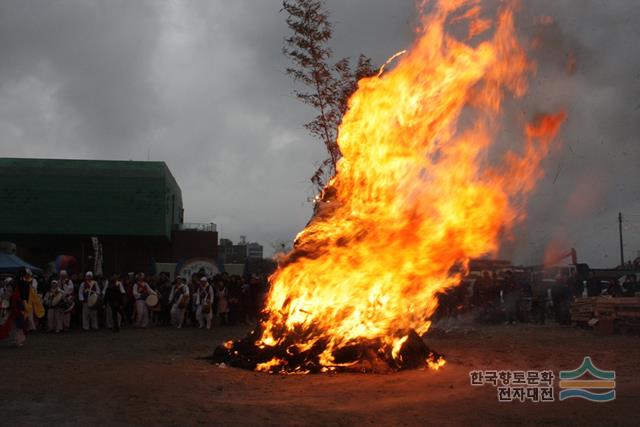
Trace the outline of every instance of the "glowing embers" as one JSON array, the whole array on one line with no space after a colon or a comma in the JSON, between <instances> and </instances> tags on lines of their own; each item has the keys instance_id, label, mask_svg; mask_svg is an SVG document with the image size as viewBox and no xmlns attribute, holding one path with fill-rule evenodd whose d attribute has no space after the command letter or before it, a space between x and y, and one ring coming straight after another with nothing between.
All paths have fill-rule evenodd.
<instances>
[{"instance_id":1,"label":"glowing embers","mask_svg":"<svg viewBox=\"0 0 640 427\"><path fill-rule=\"evenodd\" d=\"M420 336L413 330L405 335L392 341L396 344L389 345L385 340L361 340L328 353L328 340L321 338L314 340L314 336L323 336L311 330L283 334L275 345L266 345L259 341L262 331L256 330L240 340L227 342L215 349L213 358L215 363L224 363L230 366L271 373L296 373L343 372L365 372L384 373L407 369L428 368L436 370L445 364L444 358L429 349ZM313 342L312 345L300 346L300 342Z\"/></svg>"}]
</instances>

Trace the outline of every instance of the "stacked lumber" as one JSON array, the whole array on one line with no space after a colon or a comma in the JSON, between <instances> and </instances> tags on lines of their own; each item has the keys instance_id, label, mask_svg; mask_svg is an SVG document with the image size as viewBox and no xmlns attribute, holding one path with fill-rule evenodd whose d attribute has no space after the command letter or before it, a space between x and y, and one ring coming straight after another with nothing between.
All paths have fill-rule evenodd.
<instances>
[{"instance_id":1,"label":"stacked lumber","mask_svg":"<svg viewBox=\"0 0 640 427\"><path fill-rule=\"evenodd\" d=\"M571 316L571 320L579 324L584 324L588 323L591 319L595 317L597 297L587 297L585 298L577 298L572 304L570 308Z\"/></svg>"},{"instance_id":2,"label":"stacked lumber","mask_svg":"<svg viewBox=\"0 0 640 427\"><path fill-rule=\"evenodd\" d=\"M614 298L610 298L602 297L597 299L595 311L599 321L604 319L613 321L615 325L615 329L622 332L636 333L640 332L640 297Z\"/></svg>"}]
</instances>

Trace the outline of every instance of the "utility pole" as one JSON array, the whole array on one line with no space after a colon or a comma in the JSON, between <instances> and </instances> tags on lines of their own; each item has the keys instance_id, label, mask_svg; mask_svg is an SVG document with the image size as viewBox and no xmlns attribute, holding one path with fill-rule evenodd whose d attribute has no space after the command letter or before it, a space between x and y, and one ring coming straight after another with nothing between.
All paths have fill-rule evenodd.
<instances>
[{"instance_id":1,"label":"utility pole","mask_svg":"<svg viewBox=\"0 0 640 427\"><path fill-rule=\"evenodd\" d=\"M619 228L619 236L620 248L621 266L625 267L624 266L625 261L624 260L623 240L622 231L622 215L620 211L618 216Z\"/></svg>"}]
</instances>

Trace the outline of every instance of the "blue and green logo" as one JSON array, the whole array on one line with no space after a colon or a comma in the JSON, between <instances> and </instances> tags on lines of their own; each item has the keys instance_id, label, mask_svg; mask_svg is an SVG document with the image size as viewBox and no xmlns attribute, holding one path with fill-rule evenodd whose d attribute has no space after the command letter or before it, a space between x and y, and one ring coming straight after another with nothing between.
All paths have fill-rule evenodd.
<instances>
[{"instance_id":1,"label":"blue and green logo","mask_svg":"<svg viewBox=\"0 0 640 427\"><path fill-rule=\"evenodd\" d=\"M576 369L572 371L559 371L560 378L559 385L560 389L559 396L560 401L571 398L580 398L595 402L608 402L614 400L616 395L615 390L615 381L616 375L615 371L604 371L597 368L593 363L590 357L588 356L583 359L582 364ZM588 372L593 379L582 377ZM603 392L596 392L591 390L607 390Z\"/></svg>"}]
</instances>

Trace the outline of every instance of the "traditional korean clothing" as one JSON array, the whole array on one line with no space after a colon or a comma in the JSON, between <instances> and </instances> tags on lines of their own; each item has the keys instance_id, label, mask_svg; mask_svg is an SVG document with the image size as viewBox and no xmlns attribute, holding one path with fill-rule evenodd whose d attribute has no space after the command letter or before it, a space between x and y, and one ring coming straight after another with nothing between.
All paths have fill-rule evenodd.
<instances>
[{"instance_id":1,"label":"traditional korean clothing","mask_svg":"<svg viewBox=\"0 0 640 427\"><path fill-rule=\"evenodd\" d=\"M202 278L206 280L201 280L201 285L197 292L196 305L197 306L196 315L200 328L205 327L210 330L213 317L212 308L214 297L214 292L212 287L204 277Z\"/></svg>"},{"instance_id":2,"label":"traditional korean clothing","mask_svg":"<svg viewBox=\"0 0 640 427\"><path fill-rule=\"evenodd\" d=\"M61 287L64 293L63 312L63 330L69 330L71 322L71 317L75 303L75 287L73 282L61 273Z\"/></svg>"},{"instance_id":3,"label":"traditional korean clothing","mask_svg":"<svg viewBox=\"0 0 640 427\"><path fill-rule=\"evenodd\" d=\"M136 327L143 328L147 328L149 321L149 312L148 308L146 304L146 298L151 294L155 295L156 293L149 285L149 284L143 281L138 281L133 288L133 295L135 300L136 318Z\"/></svg>"},{"instance_id":4,"label":"traditional korean clothing","mask_svg":"<svg viewBox=\"0 0 640 427\"><path fill-rule=\"evenodd\" d=\"M172 286L169 299L172 305L171 308L171 321L174 326L181 329L185 319L185 314L189 300L189 288L184 282L180 282L176 285Z\"/></svg>"},{"instance_id":5,"label":"traditional korean clothing","mask_svg":"<svg viewBox=\"0 0 640 427\"><path fill-rule=\"evenodd\" d=\"M63 325L64 310L62 306L62 299L64 295L64 291L59 286L58 281L53 281L51 288L44 296L44 302L47 309L47 328L49 332L54 332L58 333L62 331Z\"/></svg>"},{"instance_id":6,"label":"traditional korean clothing","mask_svg":"<svg viewBox=\"0 0 640 427\"><path fill-rule=\"evenodd\" d=\"M97 304L91 307L89 305L89 299L91 295L100 295L101 293L97 282L92 280L93 275L89 272L85 277L85 281L80 286L78 292L78 299L82 306L82 326L85 331L91 329L98 330L98 308Z\"/></svg>"}]
</instances>

